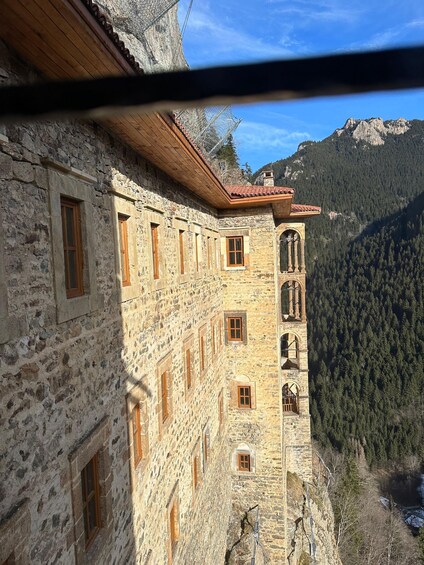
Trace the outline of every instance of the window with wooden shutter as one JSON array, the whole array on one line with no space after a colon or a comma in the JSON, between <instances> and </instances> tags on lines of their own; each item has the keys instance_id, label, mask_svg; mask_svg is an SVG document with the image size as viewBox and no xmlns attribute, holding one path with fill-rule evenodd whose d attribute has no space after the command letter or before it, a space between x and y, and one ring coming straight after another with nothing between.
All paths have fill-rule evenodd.
<instances>
[{"instance_id":1,"label":"window with wooden shutter","mask_svg":"<svg viewBox=\"0 0 424 565\"><path fill-rule=\"evenodd\" d=\"M132 431L133 435L134 457L134 466L137 466L143 457L142 440L141 417L140 405L138 402L135 406L132 411Z\"/></svg>"},{"instance_id":2,"label":"window with wooden shutter","mask_svg":"<svg viewBox=\"0 0 424 565\"><path fill-rule=\"evenodd\" d=\"M156 281L160 276L159 259L159 243L158 239L159 225L157 224L151 223L151 237L152 255L152 259L153 277Z\"/></svg>"},{"instance_id":3,"label":"window with wooden shutter","mask_svg":"<svg viewBox=\"0 0 424 565\"><path fill-rule=\"evenodd\" d=\"M168 371L164 371L161 375L161 408L162 422L166 421L169 415L168 391Z\"/></svg>"},{"instance_id":4,"label":"window with wooden shutter","mask_svg":"<svg viewBox=\"0 0 424 565\"><path fill-rule=\"evenodd\" d=\"M245 453L239 452L238 455L238 470L242 472L250 472L251 470L251 457L249 453Z\"/></svg>"},{"instance_id":5,"label":"window with wooden shutter","mask_svg":"<svg viewBox=\"0 0 424 565\"><path fill-rule=\"evenodd\" d=\"M239 385L238 388L238 407L247 409L252 407L252 400L251 387L249 386L243 385Z\"/></svg>"},{"instance_id":6,"label":"window with wooden shutter","mask_svg":"<svg viewBox=\"0 0 424 565\"><path fill-rule=\"evenodd\" d=\"M178 504L175 499L172 503L169 513L169 530L170 534L171 550L172 554L174 553L178 542L179 536L179 523L178 508Z\"/></svg>"},{"instance_id":7,"label":"window with wooden shutter","mask_svg":"<svg viewBox=\"0 0 424 565\"><path fill-rule=\"evenodd\" d=\"M243 341L243 330L242 317L228 317L227 320L228 341Z\"/></svg>"},{"instance_id":8,"label":"window with wooden shutter","mask_svg":"<svg viewBox=\"0 0 424 565\"><path fill-rule=\"evenodd\" d=\"M195 250L195 256L196 272L199 272L200 268L200 255L199 251L200 241L200 235L197 233L195 233L195 246L194 244Z\"/></svg>"},{"instance_id":9,"label":"window with wooden shutter","mask_svg":"<svg viewBox=\"0 0 424 565\"><path fill-rule=\"evenodd\" d=\"M227 259L227 267L235 267L244 266L243 236L239 236L235 237L226 237Z\"/></svg>"},{"instance_id":10,"label":"window with wooden shutter","mask_svg":"<svg viewBox=\"0 0 424 565\"><path fill-rule=\"evenodd\" d=\"M81 471L82 499L86 547L89 546L96 536L101 526L100 513L100 489L99 480L98 455L96 454Z\"/></svg>"},{"instance_id":11,"label":"window with wooden shutter","mask_svg":"<svg viewBox=\"0 0 424 565\"><path fill-rule=\"evenodd\" d=\"M129 245L128 244L128 217L120 214L118 214L119 235L120 241L119 240L120 250L120 256L121 276L122 286L127 286L131 285L130 276Z\"/></svg>"},{"instance_id":12,"label":"window with wooden shutter","mask_svg":"<svg viewBox=\"0 0 424 565\"><path fill-rule=\"evenodd\" d=\"M72 298L84 295L83 280L83 254L81 232L80 202L62 197L60 201L61 205L62 228L65 271L65 280L66 294L67 298Z\"/></svg>"},{"instance_id":13,"label":"window with wooden shutter","mask_svg":"<svg viewBox=\"0 0 424 565\"><path fill-rule=\"evenodd\" d=\"M191 389L192 385L192 372L191 355L191 351L188 347L185 351L185 359L186 379L186 384L187 390Z\"/></svg>"},{"instance_id":14,"label":"window with wooden shutter","mask_svg":"<svg viewBox=\"0 0 424 565\"><path fill-rule=\"evenodd\" d=\"M179 254L180 270L180 274L184 274L185 272L185 260L184 239L184 232L183 230L179 230L179 240L178 238L179 244Z\"/></svg>"}]
</instances>

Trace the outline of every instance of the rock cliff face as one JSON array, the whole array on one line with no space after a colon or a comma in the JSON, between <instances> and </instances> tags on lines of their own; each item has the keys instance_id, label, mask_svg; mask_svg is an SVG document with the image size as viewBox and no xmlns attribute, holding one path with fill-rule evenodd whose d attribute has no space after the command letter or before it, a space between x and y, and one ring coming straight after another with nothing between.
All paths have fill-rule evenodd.
<instances>
[{"instance_id":1,"label":"rock cliff face","mask_svg":"<svg viewBox=\"0 0 424 565\"><path fill-rule=\"evenodd\" d=\"M357 120L353 118L349 118L343 127L335 131L338 136L345 135L351 136L356 142L363 141L371 145L384 145L387 135L402 135L410 129L410 125L408 121L403 118L401 118L384 122L381 118L373 118L365 120Z\"/></svg>"},{"instance_id":2,"label":"rock cliff face","mask_svg":"<svg viewBox=\"0 0 424 565\"><path fill-rule=\"evenodd\" d=\"M98 0L98 4L109 17L116 31L144 70L149 73L172 69L189 67L183 53L181 35L177 16L178 2L171 0L108 0Z\"/></svg>"},{"instance_id":3,"label":"rock cliff face","mask_svg":"<svg viewBox=\"0 0 424 565\"><path fill-rule=\"evenodd\" d=\"M287 480L288 503L287 514L287 529L288 543L287 560L289 565L310 565L314 563L318 565L342 565L336 544L334 533L334 516L326 487L315 480L313 485L306 485L296 474L288 473Z\"/></svg>"}]
</instances>

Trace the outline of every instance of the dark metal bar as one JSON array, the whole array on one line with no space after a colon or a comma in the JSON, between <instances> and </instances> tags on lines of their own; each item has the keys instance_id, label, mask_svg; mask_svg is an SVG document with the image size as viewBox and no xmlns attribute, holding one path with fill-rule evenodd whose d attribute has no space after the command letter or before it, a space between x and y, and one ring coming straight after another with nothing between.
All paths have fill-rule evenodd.
<instances>
[{"instance_id":1,"label":"dark metal bar","mask_svg":"<svg viewBox=\"0 0 424 565\"><path fill-rule=\"evenodd\" d=\"M55 117L75 117L95 119L104 118L134 110L141 114L156 111L168 111L174 108L195 107L220 104L248 103L269 100L287 100L323 96L424 87L424 46L373 52L352 53L234 66L218 67L187 71L180 71L138 76L105 78L92 80L41 83L27 86L17 86L0 89L0 120L31 120Z\"/></svg>"}]
</instances>

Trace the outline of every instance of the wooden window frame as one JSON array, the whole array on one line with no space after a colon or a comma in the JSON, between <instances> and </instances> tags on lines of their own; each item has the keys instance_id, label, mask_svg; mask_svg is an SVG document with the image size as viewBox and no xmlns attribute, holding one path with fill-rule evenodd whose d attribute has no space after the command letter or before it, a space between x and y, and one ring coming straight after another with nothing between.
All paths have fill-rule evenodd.
<instances>
[{"instance_id":1,"label":"wooden window frame","mask_svg":"<svg viewBox=\"0 0 424 565\"><path fill-rule=\"evenodd\" d=\"M180 512L179 507L178 486L178 482L174 487L167 505L167 518L168 540L168 564L172 563L178 548L180 537Z\"/></svg>"},{"instance_id":2,"label":"wooden window frame","mask_svg":"<svg viewBox=\"0 0 424 565\"><path fill-rule=\"evenodd\" d=\"M218 410L219 426L219 430L221 433L224 427L225 414L224 409L224 391L222 388L218 395Z\"/></svg>"},{"instance_id":3,"label":"wooden window frame","mask_svg":"<svg viewBox=\"0 0 424 565\"><path fill-rule=\"evenodd\" d=\"M229 384L230 390L230 406L232 409L239 410L242 412L244 412L256 409L256 383L253 381L249 381L247 377L242 376L236 380L231 380ZM250 393L250 404L246 405L241 404L240 394L240 390L248 388Z\"/></svg>"},{"instance_id":4,"label":"wooden window frame","mask_svg":"<svg viewBox=\"0 0 424 565\"><path fill-rule=\"evenodd\" d=\"M154 280L160 280L160 267L159 244L159 234L160 224L154 222L150 222L151 247L152 261L152 275Z\"/></svg>"},{"instance_id":5,"label":"wooden window frame","mask_svg":"<svg viewBox=\"0 0 424 565\"><path fill-rule=\"evenodd\" d=\"M135 489L138 481L143 477L144 470L149 461L149 412L148 410L149 398L147 394L148 387L145 376L127 393L126 398L127 425L129 445L129 464L131 479L131 491Z\"/></svg>"},{"instance_id":6,"label":"wooden window frame","mask_svg":"<svg viewBox=\"0 0 424 565\"><path fill-rule=\"evenodd\" d=\"M194 338L192 334L188 339L185 340L182 348L183 354L183 360L184 382L185 391L186 397L194 391L195 385L195 378L194 355Z\"/></svg>"},{"instance_id":7,"label":"wooden window frame","mask_svg":"<svg viewBox=\"0 0 424 565\"><path fill-rule=\"evenodd\" d=\"M29 540L31 533L31 517L29 505L29 498L19 501L13 508L0 523L0 564L9 563L15 565L26 565L30 563L29 551L31 546Z\"/></svg>"},{"instance_id":8,"label":"wooden window frame","mask_svg":"<svg viewBox=\"0 0 424 565\"><path fill-rule=\"evenodd\" d=\"M185 266L185 231L179 228L178 233L179 255L179 269L180 275L184 275L186 273Z\"/></svg>"},{"instance_id":9,"label":"wooden window frame","mask_svg":"<svg viewBox=\"0 0 424 565\"><path fill-rule=\"evenodd\" d=\"M160 383L161 397L160 401L161 407L161 412L162 424L165 424L170 415L169 408L168 396L169 392L169 384L168 386L169 378L168 370L164 370L161 374L160 379L161 379Z\"/></svg>"},{"instance_id":10,"label":"wooden window frame","mask_svg":"<svg viewBox=\"0 0 424 565\"><path fill-rule=\"evenodd\" d=\"M131 284L130 264L129 255L128 232L128 223L129 217L123 214L118 213L119 236L120 236L119 240L121 276L121 282L122 286L130 286Z\"/></svg>"},{"instance_id":11,"label":"wooden window frame","mask_svg":"<svg viewBox=\"0 0 424 565\"><path fill-rule=\"evenodd\" d=\"M227 319L227 333L229 342L243 342L244 337L243 334L244 329L243 326L243 318L240 316L229 316ZM239 322L239 327L237 327L237 322ZM240 335L237 337L237 333Z\"/></svg>"},{"instance_id":12,"label":"wooden window frame","mask_svg":"<svg viewBox=\"0 0 424 565\"><path fill-rule=\"evenodd\" d=\"M228 311L224 312L225 334L225 344L227 345L231 344L234 345L247 344L247 315L245 311ZM238 329L240 333L238 337L234 338L232 333L231 322L236 319L241 320L241 327Z\"/></svg>"},{"instance_id":13,"label":"wooden window frame","mask_svg":"<svg viewBox=\"0 0 424 565\"><path fill-rule=\"evenodd\" d=\"M95 453L93 457L85 466L81 471L82 497L82 504L84 520L85 542L86 549L87 550L99 533L101 528L100 499L100 489L99 470L98 453ZM87 469L91 463L93 471L92 479L93 485L92 491L88 492L88 473ZM94 526L90 530L90 509L89 507L92 500L94 500Z\"/></svg>"},{"instance_id":14,"label":"wooden window frame","mask_svg":"<svg viewBox=\"0 0 424 565\"><path fill-rule=\"evenodd\" d=\"M238 472L243 473L251 473L252 471L252 461L251 454L248 452L244 451L240 451L238 452L237 453L237 468Z\"/></svg>"},{"instance_id":15,"label":"wooden window frame","mask_svg":"<svg viewBox=\"0 0 424 565\"><path fill-rule=\"evenodd\" d=\"M210 435L209 427L210 426L206 425L203 430L202 435L202 443L203 465L203 472L205 473L209 464L211 454Z\"/></svg>"},{"instance_id":16,"label":"wooden window frame","mask_svg":"<svg viewBox=\"0 0 424 565\"><path fill-rule=\"evenodd\" d=\"M195 267L196 273L200 273L200 255L199 251L200 241L200 234L198 233L194 233L194 240L195 260Z\"/></svg>"},{"instance_id":17,"label":"wooden window frame","mask_svg":"<svg viewBox=\"0 0 424 565\"><path fill-rule=\"evenodd\" d=\"M159 438L162 437L172 421L173 410L172 393L172 358L171 354L169 354L159 362L157 367L158 393L158 405L159 427Z\"/></svg>"},{"instance_id":18,"label":"wooden window frame","mask_svg":"<svg viewBox=\"0 0 424 565\"><path fill-rule=\"evenodd\" d=\"M134 407L132 411L131 419L132 427L132 441L134 448L134 466L137 467L144 455L143 451L142 442L142 433L141 412L140 403L137 403Z\"/></svg>"},{"instance_id":19,"label":"wooden window frame","mask_svg":"<svg viewBox=\"0 0 424 565\"><path fill-rule=\"evenodd\" d=\"M65 281L66 297L70 299L82 296L84 295L84 255L82 243L81 224L81 218L80 201L62 195L60 200L62 228L63 248L65 271L64 277ZM75 252L75 272L76 286L72 288L70 286L69 252ZM68 227L65 209L71 209L73 214L72 223L72 229L74 245L69 245L67 239Z\"/></svg>"},{"instance_id":20,"label":"wooden window frame","mask_svg":"<svg viewBox=\"0 0 424 565\"><path fill-rule=\"evenodd\" d=\"M198 341L199 345L199 374L202 378L204 376L207 370L207 344L206 337L207 331L206 324L199 329L199 337Z\"/></svg>"},{"instance_id":21,"label":"wooden window frame","mask_svg":"<svg viewBox=\"0 0 424 565\"><path fill-rule=\"evenodd\" d=\"M237 407L241 409L252 409L252 389L251 385L242 383L237 385ZM247 395L246 393L247 390Z\"/></svg>"},{"instance_id":22,"label":"wooden window frame","mask_svg":"<svg viewBox=\"0 0 424 565\"><path fill-rule=\"evenodd\" d=\"M110 434L110 422L106 416L96 427L77 447L69 456L71 475L72 504L74 517L75 559L77 565L101 562L105 562L107 555L110 551L110 543L112 528L112 476L110 456L108 449ZM96 455L97 459L98 481L98 508L99 512L98 531L87 541L84 520L82 473L85 468Z\"/></svg>"},{"instance_id":23,"label":"wooden window frame","mask_svg":"<svg viewBox=\"0 0 424 565\"><path fill-rule=\"evenodd\" d=\"M227 263L227 267L245 267L244 256L244 236L226 236L226 245ZM241 249L237 251L237 241L241 241ZM231 245L231 242L234 242L234 249L232 250L230 249ZM232 262L232 255L234 255L234 259ZM240 255L240 261L237 260Z\"/></svg>"}]
</instances>

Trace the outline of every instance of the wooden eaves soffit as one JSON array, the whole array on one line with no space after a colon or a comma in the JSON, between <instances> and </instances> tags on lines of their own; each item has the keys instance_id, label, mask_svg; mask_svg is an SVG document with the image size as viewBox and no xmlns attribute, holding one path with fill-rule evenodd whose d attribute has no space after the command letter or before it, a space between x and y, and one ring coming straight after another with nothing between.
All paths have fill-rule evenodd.
<instances>
[{"instance_id":1,"label":"wooden eaves soffit","mask_svg":"<svg viewBox=\"0 0 424 565\"><path fill-rule=\"evenodd\" d=\"M26 60L50 79L73 79L133 75L143 72L131 54L117 35L107 18L92 0L0 0L0 37ZM257 194L236 194L225 188L181 125L169 114L155 112L148 115L131 114L102 121L103 126L145 158L213 207L219 209L272 205L274 214L278 218L319 214L319 208L311 207L310 213L292 213L293 189L277 187L270 191L265 188Z\"/></svg>"}]
</instances>

